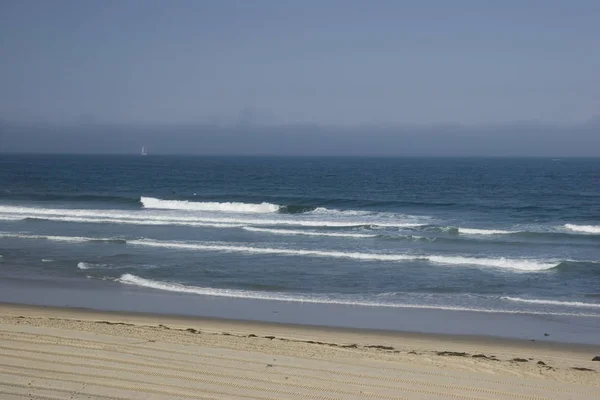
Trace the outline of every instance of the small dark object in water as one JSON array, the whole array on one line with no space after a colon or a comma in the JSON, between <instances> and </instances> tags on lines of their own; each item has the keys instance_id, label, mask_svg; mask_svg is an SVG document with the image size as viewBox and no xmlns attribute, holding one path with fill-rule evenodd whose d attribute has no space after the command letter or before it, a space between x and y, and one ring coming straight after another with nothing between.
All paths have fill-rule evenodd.
<instances>
[{"instance_id":1,"label":"small dark object in water","mask_svg":"<svg viewBox=\"0 0 600 400\"><path fill-rule=\"evenodd\" d=\"M263 338L265 338L272 340L276 338L273 336L266 336Z\"/></svg>"},{"instance_id":2,"label":"small dark object in water","mask_svg":"<svg viewBox=\"0 0 600 400\"><path fill-rule=\"evenodd\" d=\"M594 372L595 370L589 368L581 367L572 367L572 369L580 371L583 371Z\"/></svg>"},{"instance_id":3,"label":"small dark object in water","mask_svg":"<svg viewBox=\"0 0 600 400\"><path fill-rule=\"evenodd\" d=\"M480 358L489 359L489 357L483 354L476 354L471 357L476 358Z\"/></svg>"},{"instance_id":4,"label":"small dark object in water","mask_svg":"<svg viewBox=\"0 0 600 400\"><path fill-rule=\"evenodd\" d=\"M600 361L600 356L596 356L591 360L594 361Z\"/></svg>"},{"instance_id":5,"label":"small dark object in water","mask_svg":"<svg viewBox=\"0 0 600 400\"><path fill-rule=\"evenodd\" d=\"M350 344L348 345L343 345L340 347L347 348L356 348L359 346L356 344Z\"/></svg>"},{"instance_id":6,"label":"small dark object in water","mask_svg":"<svg viewBox=\"0 0 600 400\"><path fill-rule=\"evenodd\" d=\"M510 361L517 362L528 362L528 360L523 358L514 358Z\"/></svg>"},{"instance_id":7,"label":"small dark object in water","mask_svg":"<svg viewBox=\"0 0 600 400\"><path fill-rule=\"evenodd\" d=\"M197 333L197 330L193 328L188 328L185 330L191 333Z\"/></svg>"},{"instance_id":8,"label":"small dark object in water","mask_svg":"<svg viewBox=\"0 0 600 400\"><path fill-rule=\"evenodd\" d=\"M542 361L538 361L537 364L538 365L546 366L545 365L547 364Z\"/></svg>"},{"instance_id":9,"label":"small dark object in water","mask_svg":"<svg viewBox=\"0 0 600 400\"><path fill-rule=\"evenodd\" d=\"M248 337L250 338L257 337L257 335L253 334L249 334Z\"/></svg>"},{"instance_id":10,"label":"small dark object in water","mask_svg":"<svg viewBox=\"0 0 600 400\"><path fill-rule=\"evenodd\" d=\"M267 364L266 367L273 367L273 365L271 364Z\"/></svg>"},{"instance_id":11,"label":"small dark object in water","mask_svg":"<svg viewBox=\"0 0 600 400\"><path fill-rule=\"evenodd\" d=\"M544 337L545 335L546 337L551 335L547 333L544 333Z\"/></svg>"}]
</instances>

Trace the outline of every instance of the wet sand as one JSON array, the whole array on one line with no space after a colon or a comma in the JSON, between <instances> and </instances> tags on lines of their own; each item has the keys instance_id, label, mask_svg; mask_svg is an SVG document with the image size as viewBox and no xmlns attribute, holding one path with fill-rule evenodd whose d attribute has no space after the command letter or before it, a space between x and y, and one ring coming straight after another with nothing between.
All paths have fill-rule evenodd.
<instances>
[{"instance_id":1,"label":"wet sand","mask_svg":"<svg viewBox=\"0 0 600 400\"><path fill-rule=\"evenodd\" d=\"M190 317L95 311L91 310L0 304L0 397L4 399L182 399L448 399L597 399L600 392L600 362L591 361L600 351L599 346L591 346L480 337L419 334L278 324Z\"/></svg>"}]
</instances>

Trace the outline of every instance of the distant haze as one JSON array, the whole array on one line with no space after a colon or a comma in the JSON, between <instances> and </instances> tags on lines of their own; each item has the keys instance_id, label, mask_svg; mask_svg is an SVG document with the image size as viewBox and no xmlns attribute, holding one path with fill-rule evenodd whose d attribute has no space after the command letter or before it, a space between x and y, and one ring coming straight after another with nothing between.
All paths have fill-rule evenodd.
<instances>
[{"instance_id":1,"label":"distant haze","mask_svg":"<svg viewBox=\"0 0 600 400\"><path fill-rule=\"evenodd\" d=\"M563 125L526 123L494 126L399 126L387 127L373 126L341 127L314 125L239 125L223 126L198 124L184 125L180 124L116 125L103 124L43 125L5 125L0 128L0 153L42 153L139 154L144 144L150 155L171 154L219 155L368 156L579 156L600 157L600 123L591 121L584 124Z\"/></svg>"},{"instance_id":2,"label":"distant haze","mask_svg":"<svg viewBox=\"0 0 600 400\"><path fill-rule=\"evenodd\" d=\"M139 0L120 1L98 0L0 0L0 152L135 153L146 143L150 154L414 155L549 155L600 156L600 76L600 2L593 0L510 0L491 2L472 0L375 1L347 0L183 0L173 1Z\"/></svg>"}]
</instances>

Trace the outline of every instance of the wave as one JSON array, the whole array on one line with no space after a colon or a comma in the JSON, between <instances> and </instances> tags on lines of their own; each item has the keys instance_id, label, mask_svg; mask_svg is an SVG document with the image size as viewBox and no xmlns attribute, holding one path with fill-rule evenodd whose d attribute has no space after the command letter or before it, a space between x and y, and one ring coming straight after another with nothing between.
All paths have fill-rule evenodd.
<instances>
[{"instance_id":1,"label":"wave","mask_svg":"<svg viewBox=\"0 0 600 400\"><path fill-rule=\"evenodd\" d=\"M111 238L100 238L53 236L18 234L0 234L0 237L12 237L28 239L41 239L72 242L99 242L118 243L159 248L167 248L188 250L232 252L254 254L266 254L296 256L304 256L360 260L367 261L401 262L408 261L427 261L433 263L445 265L459 265L502 268L507 269L525 271L541 271L555 268L561 264L557 262L523 259L491 258L483 258L459 256L424 255L398 254L352 252L317 250L256 247L241 245L216 244L203 242L197 243L169 241L159 241L147 239L127 240Z\"/></svg>"},{"instance_id":2,"label":"wave","mask_svg":"<svg viewBox=\"0 0 600 400\"><path fill-rule=\"evenodd\" d=\"M555 313L521 310L506 310L486 308L472 308L468 307L424 304L396 303L381 301L357 300L359 299L333 297L325 295L312 295L297 293L268 292L236 289L228 289L192 286L176 283L153 280L144 278L131 274L124 274L114 280L120 283L158 290L181 293L232 298L278 301L319 304L329 304L372 307L423 309L430 309L454 311L465 311L494 313L558 315L588 315L579 313Z\"/></svg>"},{"instance_id":3,"label":"wave","mask_svg":"<svg viewBox=\"0 0 600 400\"><path fill-rule=\"evenodd\" d=\"M271 213L278 212L281 206L265 202L258 204L235 202L195 202L184 200L165 200L148 197L141 197L140 200L144 208L157 209L193 211L214 211L225 212L248 213Z\"/></svg>"},{"instance_id":4,"label":"wave","mask_svg":"<svg viewBox=\"0 0 600 400\"><path fill-rule=\"evenodd\" d=\"M483 229L465 228L461 228L463 227L457 229L459 234L474 235L492 235L511 234L516 233L518 232L512 231L492 229Z\"/></svg>"},{"instance_id":5,"label":"wave","mask_svg":"<svg viewBox=\"0 0 600 400\"><path fill-rule=\"evenodd\" d=\"M279 208L278 212L284 214L300 214L305 213L312 212L316 210L316 207L311 206L301 205L289 204L291 205L284 205Z\"/></svg>"},{"instance_id":6,"label":"wave","mask_svg":"<svg viewBox=\"0 0 600 400\"><path fill-rule=\"evenodd\" d=\"M527 299L515 297L504 296L500 299L516 302L527 303L532 304L551 305L562 306L577 307L600 308L600 303L588 303L573 301L544 300L540 299Z\"/></svg>"},{"instance_id":7,"label":"wave","mask_svg":"<svg viewBox=\"0 0 600 400\"><path fill-rule=\"evenodd\" d=\"M580 225L570 224L566 224L563 226L567 229L572 231L585 233L592 234L600 234L600 226L590 225Z\"/></svg>"},{"instance_id":8,"label":"wave","mask_svg":"<svg viewBox=\"0 0 600 400\"><path fill-rule=\"evenodd\" d=\"M93 243L98 243L117 244L126 244L127 242L127 240L123 239L112 239L109 238L105 239L91 239L87 240L88 242Z\"/></svg>"},{"instance_id":9,"label":"wave","mask_svg":"<svg viewBox=\"0 0 600 400\"><path fill-rule=\"evenodd\" d=\"M295 235L316 236L337 237L360 238L370 238L377 237L377 235L373 234L342 233L330 232L319 232L311 231L295 230L277 229L273 229L250 227L243 227L243 229L248 231L266 233L278 235Z\"/></svg>"},{"instance_id":10,"label":"wave","mask_svg":"<svg viewBox=\"0 0 600 400\"><path fill-rule=\"evenodd\" d=\"M83 262L79 262L77 265L78 268L82 270L86 270L91 269L96 267L98 266L90 263Z\"/></svg>"},{"instance_id":11,"label":"wave","mask_svg":"<svg viewBox=\"0 0 600 400\"><path fill-rule=\"evenodd\" d=\"M391 240L419 241L428 242L434 242L438 239L434 237L427 237L411 235L399 235L377 234L346 233L340 232L323 232L299 230L275 229L261 228L245 226L242 229L253 232L259 232L278 235L294 235L336 237L359 238L379 238Z\"/></svg>"},{"instance_id":12,"label":"wave","mask_svg":"<svg viewBox=\"0 0 600 400\"><path fill-rule=\"evenodd\" d=\"M397 215L395 219L387 218L383 219L371 218L350 218L331 215L329 219L304 214L304 218L264 217L259 213L254 217L233 217L229 216L221 217L181 213L175 214L171 212L158 210L154 212L146 210L135 211L115 210L67 209L54 209L6 206L0 206L0 220L34 219L69 222L130 224L137 225L164 225L201 226L225 228L239 227L241 225L281 225L315 227L360 227L365 226L388 227L416 227L424 224L414 222L414 217Z\"/></svg>"},{"instance_id":13,"label":"wave","mask_svg":"<svg viewBox=\"0 0 600 400\"><path fill-rule=\"evenodd\" d=\"M54 260L50 259L41 259L41 262L45 263L54 262Z\"/></svg>"},{"instance_id":14,"label":"wave","mask_svg":"<svg viewBox=\"0 0 600 400\"><path fill-rule=\"evenodd\" d=\"M92 243L126 244L127 242L125 239L109 238L76 237L72 236L63 236L41 235L36 235L17 233L0 233L0 237L5 238L30 239L36 239L56 241L66 242L81 243L87 242Z\"/></svg>"},{"instance_id":15,"label":"wave","mask_svg":"<svg viewBox=\"0 0 600 400\"><path fill-rule=\"evenodd\" d=\"M177 220L154 220L150 219L146 220L142 220L111 218L90 218L74 217L48 216L46 217L28 217L21 220L30 221L48 221L65 222L88 223L116 224L135 225L148 225L171 226L207 227L222 228L239 228L243 224L214 223L206 222L189 222ZM0 220L4 219L1 215Z\"/></svg>"},{"instance_id":16,"label":"wave","mask_svg":"<svg viewBox=\"0 0 600 400\"><path fill-rule=\"evenodd\" d=\"M296 214L325 215L337 217L362 217L369 216L379 218L392 218L403 217L405 216L393 213L358 210L346 210L332 209L324 207L318 207L310 205L294 204L280 205L267 202L257 203L231 202L201 202L185 200L166 200L148 197L141 197L140 200L145 209L172 210L212 212L258 214L271 214L275 213L284 214ZM417 226L421 224L413 224L412 226Z\"/></svg>"},{"instance_id":17,"label":"wave","mask_svg":"<svg viewBox=\"0 0 600 400\"><path fill-rule=\"evenodd\" d=\"M312 210L312 214L324 214L344 216L362 216L377 215L381 216L390 215L389 213L385 213L369 211L353 210L345 210L331 209L323 207L318 207Z\"/></svg>"},{"instance_id":18,"label":"wave","mask_svg":"<svg viewBox=\"0 0 600 400\"><path fill-rule=\"evenodd\" d=\"M595 261L587 260L589 261L579 260L564 260L552 270L564 273L577 274L587 274L596 275L600 274L600 261Z\"/></svg>"},{"instance_id":19,"label":"wave","mask_svg":"<svg viewBox=\"0 0 600 400\"><path fill-rule=\"evenodd\" d=\"M133 240L127 243L134 245L162 248L171 248L188 250L211 251L233 252L253 254L270 254L294 256L306 256L362 260L367 261L386 261L391 262L414 261L428 261L434 263L446 265L465 265L491 267L525 271L539 271L551 269L557 266L559 262L547 262L536 260L496 258L481 258L458 256L421 255L399 254L366 253L316 250L256 247L239 245L178 242L166 242L150 240Z\"/></svg>"},{"instance_id":20,"label":"wave","mask_svg":"<svg viewBox=\"0 0 600 400\"><path fill-rule=\"evenodd\" d=\"M504 235L520 233L516 231L512 231L495 229L468 228L449 226L424 225L420 227L416 227L416 230L430 231L435 232L446 233L452 235L457 235L461 234L466 235Z\"/></svg>"},{"instance_id":21,"label":"wave","mask_svg":"<svg viewBox=\"0 0 600 400\"><path fill-rule=\"evenodd\" d=\"M598 238L594 235L584 235L574 232L570 233L565 231L563 226L557 226L536 231L518 230L482 229L432 225L423 224L415 227L406 227L407 230L440 233L444 233L453 236L494 236L499 235L516 238L531 239L566 240L582 240L589 241ZM594 228L600 229L600 227L585 226L579 229L587 229L589 233L593 233Z\"/></svg>"}]
</instances>

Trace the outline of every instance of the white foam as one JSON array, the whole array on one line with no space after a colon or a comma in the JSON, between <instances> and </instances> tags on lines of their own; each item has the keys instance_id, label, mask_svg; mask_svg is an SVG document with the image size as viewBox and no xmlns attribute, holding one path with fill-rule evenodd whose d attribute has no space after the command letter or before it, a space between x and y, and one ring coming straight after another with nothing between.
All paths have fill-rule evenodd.
<instances>
[{"instance_id":1,"label":"white foam","mask_svg":"<svg viewBox=\"0 0 600 400\"><path fill-rule=\"evenodd\" d=\"M189 243L191 242L161 241L143 239L141 240L129 240L126 244L162 248L169 248L189 250L233 252L253 254L270 254L294 256L306 256L374 261L400 262L405 261L425 261L445 265L467 265L499 268L526 271L540 271L549 269L557 266L560 262L522 259L492 258L483 258L456 256L423 255L370 253L334 251L276 248L256 247L241 245L218 244L202 242ZM2 234L1 236L8 236L31 239L41 239L72 242L105 241L116 240L109 238L48 236L18 234Z\"/></svg>"},{"instance_id":2,"label":"white foam","mask_svg":"<svg viewBox=\"0 0 600 400\"><path fill-rule=\"evenodd\" d=\"M279 205L264 202L259 204L235 202L196 202L172 200L165 200L148 197L141 197L140 201L145 208L174 210L197 211L215 211L224 212L247 213L273 213L279 211L280 207Z\"/></svg>"},{"instance_id":3,"label":"white foam","mask_svg":"<svg viewBox=\"0 0 600 400\"><path fill-rule=\"evenodd\" d=\"M0 206L0 220L11 220L29 218L34 218L67 222L128 224L137 225L165 225L202 226L224 228L237 227L241 225L281 225L315 227L352 227L369 225L384 227L413 227L422 226L422 223L415 222L415 217L399 215L383 218L377 216L363 217L356 216L352 217L346 216L342 217L331 215L329 219L324 219L319 215L296 214L292 216L288 214L279 215L255 213L251 216L247 215L239 217L225 216L207 212L201 212L191 213L179 210L159 210L145 209L136 211L114 210L68 209L55 209L24 207Z\"/></svg>"},{"instance_id":4,"label":"white foam","mask_svg":"<svg viewBox=\"0 0 600 400\"><path fill-rule=\"evenodd\" d=\"M41 217L37 215L24 215L20 218L35 218L53 221L68 222L91 223L102 223L136 225L162 225L223 228L238 228L244 225L273 226L278 225L312 227L354 227L372 224L373 226L392 227L412 227L421 226L424 224L412 223L386 223L363 221L339 221L287 219L249 219L227 218L213 218L209 217L195 218L169 218L140 214L137 218L129 216L118 217L113 215L109 218L97 217L85 217L53 215L45 215ZM5 220L4 216L0 215L0 220Z\"/></svg>"},{"instance_id":5,"label":"white foam","mask_svg":"<svg viewBox=\"0 0 600 400\"><path fill-rule=\"evenodd\" d=\"M50 262L54 262L54 260L50 259L41 259L41 262L46 262L44 263Z\"/></svg>"},{"instance_id":6,"label":"white foam","mask_svg":"<svg viewBox=\"0 0 600 400\"><path fill-rule=\"evenodd\" d=\"M425 257L430 261L442 264L457 265L474 265L510 269L525 271L538 271L547 270L555 267L560 263L557 261L549 262L547 261L522 259L492 258L477 258L458 256L437 256L433 255Z\"/></svg>"},{"instance_id":7,"label":"white foam","mask_svg":"<svg viewBox=\"0 0 600 400\"><path fill-rule=\"evenodd\" d=\"M84 262L79 262L77 265L78 268L82 270L85 270L99 268L104 268L108 266L107 264L96 264Z\"/></svg>"},{"instance_id":8,"label":"white foam","mask_svg":"<svg viewBox=\"0 0 600 400\"><path fill-rule=\"evenodd\" d=\"M505 296L500 298L506 300L515 302L519 302L532 304L553 305L561 306L580 307L596 308L600 308L600 303L588 303L573 301L562 301L552 300L530 299L526 299L522 298Z\"/></svg>"},{"instance_id":9,"label":"white foam","mask_svg":"<svg viewBox=\"0 0 600 400\"><path fill-rule=\"evenodd\" d=\"M363 216L376 215L377 213L369 211L349 210L344 210L330 209L323 207L317 207L312 211L308 213L313 214L324 214L342 216ZM379 215L383 215L380 212Z\"/></svg>"},{"instance_id":10,"label":"white foam","mask_svg":"<svg viewBox=\"0 0 600 400\"><path fill-rule=\"evenodd\" d=\"M581 225L569 224L565 224L564 227L572 231L585 233L592 234L600 234L600 226L590 225Z\"/></svg>"},{"instance_id":11,"label":"white foam","mask_svg":"<svg viewBox=\"0 0 600 400\"><path fill-rule=\"evenodd\" d=\"M27 239L33 239L46 240L66 242L70 242L79 243L91 241L106 241L119 240L112 238L102 238L82 237L60 236L54 236L36 235L17 233L0 233L0 237L14 238Z\"/></svg>"},{"instance_id":12,"label":"white foam","mask_svg":"<svg viewBox=\"0 0 600 400\"><path fill-rule=\"evenodd\" d=\"M316 236L337 237L360 238L370 238L375 237L378 235L370 234L344 233L328 232L305 231L299 230L273 229L250 227L243 227L244 230L255 232L259 232L280 235L297 235Z\"/></svg>"},{"instance_id":13,"label":"white foam","mask_svg":"<svg viewBox=\"0 0 600 400\"><path fill-rule=\"evenodd\" d=\"M489 235L510 234L515 233L515 231L500 230L490 229L483 229L463 228L459 228L459 233L470 235Z\"/></svg>"},{"instance_id":14,"label":"white foam","mask_svg":"<svg viewBox=\"0 0 600 400\"><path fill-rule=\"evenodd\" d=\"M264 300L293 302L319 304L331 304L355 306L397 308L426 309L431 309L455 311L468 311L492 313L531 314L539 314L546 315L549 313L543 312L516 310L501 310L481 308L473 308L457 306L452 306L421 304L404 304L384 302L353 300L355 299L333 298L325 295L319 296L315 296L300 294L291 294L276 292L267 292L251 291L235 289L224 289L192 286L175 283L164 282L147 279L131 274L125 274L115 280L121 283L165 291L201 295L232 298ZM553 315L586 315L575 313L553 313Z\"/></svg>"},{"instance_id":15,"label":"white foam","mask_svg":"<svg viewBox=\"0 0 600 400\"><path fill-rule=\"evenodd\" d=\"M393 254L369 253L334 251L276 248L254 247L250 246L183 242L171 242L148 240L132 240L128 244L162 248L173 248L190 250L209 251L235 252L253 254L273 254L293 256L307 256L361 260L366 261L387 261L391 262L414 261L429 261L435 263L447 265L466 265L492 267L526 271L538 271L550 269L556 266L559 262L542 262L537 260L492 258L480 258L456 256Z\"/></svg>"},{"instance_id":16,"label":"white foam","mask_svg":"<svg viewBox=\"0 0 600 400\"><path fill-rule=\"evenodd\" d=\"M83 242L90 239L88 238L79 237L57 236L52 236L36 235L17 233L0 233L0 237L9 238L32 239L44 239L56 241L79 242Z\"/></svg>"}]
</instances>

